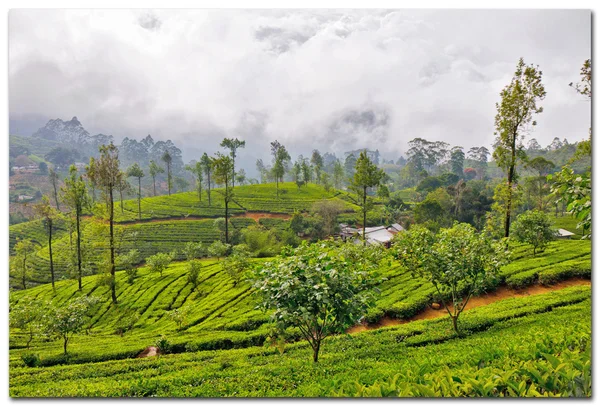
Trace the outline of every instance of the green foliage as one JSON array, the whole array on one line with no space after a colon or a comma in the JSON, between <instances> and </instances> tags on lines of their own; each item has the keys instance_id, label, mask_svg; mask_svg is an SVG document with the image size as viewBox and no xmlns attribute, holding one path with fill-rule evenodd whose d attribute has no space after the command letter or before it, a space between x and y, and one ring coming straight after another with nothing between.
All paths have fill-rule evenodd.
<instances>
[{"instance_id":1,"label":"green foliage","mask_svg":"<svg viewBox=\"0 0 600 406\"><path fill-rule=\"evenodd\" d=\"M31 353L24 353L21 357L24 363L27 367L36 367L40 366L41 362L40 358L37 354Z\"/></svg>"},{"instance_id":2,"label":"green foliage","mask_svg":"<svg viewBox=\"0 0 600 406\"><path fill-rule=\"evenodd\" d=\"M158 349L160 354L167 354L171 352L172 346L171 342L164 336L160 336L160 337L155 343L156 348Z\"/></svg>"},{"instance_id":3,"label":"green foliage","mask_svg":"<svg viewBox=\"0 0 600 406\"><path fill-rule=\"evenodd\" d=\"M547 214L540 211L535 210L531 211L528 211L518 216L513 226L511 234L513 235L518 242L526 243L533 246L533 254L535 255L537 250L543 251L549 243L557 237L557 231L552 229L553 224Z\"/></svg>"},{"instance_id":4,"label":"green foliage","mask_svg":"<svg viewBox=\"0 0 600 406\"><path fill-rule=\"evenodd\" d=\"M162 278L163 274L163 271L167 269L173 260L175 253L158 253L150 257L146 258L146 261L151 271L156 273L157 271Z\"/></svg>"},{"instance_id":5,"label":"green foliage","mask_svg":"<svg viewBox=\"0 0 600 406\"><path fill-rule=\"evenodd\" d=\"M69 339L75 334L79 333L84 327L87 321L87 316L89 311L99 300L95 297L81 296L70 301L64 305L52 305L47 311L46 316L48 320L46 325L48 333L59 338L63 339L63 343L64 355L67 355L67 348Z\"/></svg>"},{"instance_id":6,"label":"green foliage","mask_svg":"<svg viewBox=\"0 0 600 406\"><path fill-rule=\"evenodd\" d=\"M243 279L245 273L251 269L250 254L248 246L244 244L240 244L233 247L231 255L228 256L223 263L223 268L228 275L234 280L234 287Z\"/></svg>"},{"instance_id":7,"label":"green foliage","mask_svg":"<svg viewBox=\"0 0 600 406\"><path fill-rule=\"evenodd\" d=\"M501 265L505 263L507 257L502 244L494 243L482 233L478 234L472 226L464 223L455 223L454 227L447 229L442 229L436 236L425 228L417 226L413 227L408 231L398 234L394 241L394 254L403 267L423 276L432 284L451 319L456 333L460 334L457 322L460 315L471 297L497 276ZM451 296L451 304L446 304L445 298Z\"/></svg>"},{"instance_id":8,"label":"green foliage","mask_svg":"<svg viewBox=\"0 0 600 406\"><path fill-rule=\"evenodd\" d=\"M371 290L377 281L373 272L382 256L381 247L375 246L360 248L353 244L323 242L309 245L304 241L298 248L285 250L275 261L266 263L253 275L254 285L260 298L260 308L273 311L272 318L281 331L291 327L298 328L313 350L313 361L317 363L322 339L334 333L340 333L358 321L365 313L373 298Z\"/></svg>"},{"instance_id":9,"label":"green foliage","mask_svg":"<svg viewBox=\"0 0 600 406\"><path fill-rule=\"evenodd\" d=\"M188 263L188 272L187 279L189 283L193 286L193 289L196 289L199 283L199 277L202 266L201 262L197 260L190 260Z\"/></svg>"},{"instance_id":10,"label":"green foliage","mask_svg":"<svg viewBox=\"0 0 600 406\"><path fill-rule=\"evenodd\" d=\"M222 242L218 240L216 241L215 241L208 247L207 251L209 255L210 256L215 257L219 260L223 257L227 255L231 246Z\"/></svg>"},{"instance_id":11,"label":"green foliage","mask_svg":"<svg viewBox=\"0 0 600 406\"><path fill-rule=\"evenodd\" d=\"M588 172L584 174L576 174L570 166L565 166L557 174L548 176L548 181L553 182L551 186L551 191L557 198L557 202L566 202L568 213L574 215L579 221L577 228L583 230L584 238L591 238L591 230L592 220L591 211L592 207L591 198L591 174Z\"/></svg>"}]
</instances>

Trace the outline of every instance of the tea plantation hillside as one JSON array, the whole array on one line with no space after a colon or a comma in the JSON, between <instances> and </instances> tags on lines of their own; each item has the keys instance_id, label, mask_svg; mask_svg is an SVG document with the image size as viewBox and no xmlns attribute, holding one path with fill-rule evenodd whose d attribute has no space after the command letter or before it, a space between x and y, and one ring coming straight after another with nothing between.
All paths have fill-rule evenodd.
<instances>
[{"instance_id":1,"label":"tea plantation hillside","mask_svg":"<svg viewBox=\"0 0 600 406\"><path fill-rule=\"evenodd\" d=\"M119 201L115 206L117 245L117 255L135 248L140 251L140 262L158 252L176 252L176 259L183 259L182 249L187 242L201 242L207 245L219 239L223 239L222 231L215 226L214 219L224 216L224 202L219 188L211 192L211 206L208 205L208 197L205 191L200 202L196 193L190 192L142 199L142 221L138 220L138 200L124 200L122 210ZM340 221L358 221L357 207L352 201L352 195L347 192L334 190L327 191L319 185L309 184L300 188L291 183L281 183L280 188L280 200L272 198L276 193L275 186L270 184L239 186L235 187L235 204L230 206L232 231L240 231L249 226L259 224L268 229L288 229L288 219L294 212L308 212L316 202L323 200L337 201L346 210L340 217ZM41 219L10 226L9 236L10 254L14 255L14 246L19 240L30 238L39 248L30 258L31 271L27 278L28 286L50 282L48 249L46 232ZM87 274L96 273L102 256L108 252L108 228L98 226L103 223L98 217L88 216L83 220L82 235L87 247L86 252ZM53 234L54 260L58 279L68 277L69 254L75 245L74 234L70 236L66 219L55 223ZM379 210L377 205L367 220L369 225L378 224ZM22 288L22 283L11 277L11 287Z\"/></svg>"},{"instance_id":2,"label":"tea plantation hillside","mask_svg":"<svg viewBox=\"0 0 600 406\"><path fill-rule=\"evenodd\" d=\"M310 183L299 188L295 183L288 182L279 184L279 199L276 198L277 192L275 184L259 184L240 186L234 188L233 202L230 206L231 215L241 214L247 212L258 212L292 214L296 211L309 211L315 202L325 199L338 201L346 208L347 212L353 212L357 207L351 200L347 192L331 189L327 191L321 186ZM141 200L142 219L154 219L199 217L206 218L224 217L224 202L221 189L212 189L211 194L211 203L209 207L207 190L203 190L201 202L196 191L153 197L146 197ZM138 204L137 199L123 201L123 213L120 207L120 202L115 205L115 220L119 222L136 221L138 217Z\"/></svg>"},{"instance_id":3,"label":"tea plantation hillside","mask_svg":"<svg viewBox=\"0 0 600 406\"><path fill-rule=\"evenodd\" d=\"M505 300L466 311L461 324L468 333L466 337L456 338L446 318L426 320L355 334L327 338L320 362L314 365L310 360L311 350L306 342L289 343L283 348L250 345L261 344L262 340L251 338L260 332L228 331L224 324L229 317L228 311L219 312L224 320L211 322L209 317L199 322L224 328L210 333L177 333L163 324L173 354L141 359L123 359L134 357L144 346L152 343L155 336L132 332L110 338L92 330L88 336L77 336L72 346L72 356L66 359L52 355L60 352L60 345L53 347L50 343L36 344L34 350L40 352L44 366L37 368L25 367L19 357L23 350L12 349L10 353L10 395L16 396L325 396L591 396L591 290L589 286L576 286L544 294Z\"/></svg>"},{"instance_id":4,"label":"tea plantation hillside","mask_svg":"<svg viewBox=\"0 0 600 406\"><path fill-rule=\"evenodd\" d=\"M49 284L10 293L13 304L35 300L63 303L82 294L96 296L101 299L94 309L87 334L75 336L70 345L70 358L62 359L62 343L55 341L36 341L35 348L45 366L60 363L85 363L134 357L164 334L171 342L174 352L237 348L261 345L269 333L268 316L255 309L255 300L247 283L235 283L223 269L222 262L204 259L197 288L193 289L187 278L186 262L173 263L162 275L151 273L145 266L139 269L137 279L132 283L127 283L125 272L117 272L117 290L119 305L111 307L108 287L98 283L98 276L84 277L83 291L78 293L76 281L69 280L57 282L55 294ZM572 277L589 278L591 274L590 241L556 241L543 253L533 257L526 246L514 247L515 260L502 270L500 279L495 283L518 287L523 287L535 283L549 284ZM376 304L367 317L367 321L376 322L384 317L409 318L423 310L432 302L433 291L428 281L413 277L410 273L393 263L380 271L388 279L380 285L381 294ZM17 329L11 329L11 363L16 366L21 364L20 356L28 350L23 349L25 338ZM180 329L168 313L175 309L184 309L187 315ZM548 310L543 302L532 300L535 306ZM589 288L578 287L575 291L582 291L589 296ZM121 336L116 333L123 329L128 330ZM256 265L268 259L256 259ZM559 302L565 299L560 295L556 295ZM570 296L565 296L570 304Z\"/></svg>"}]
</instances>

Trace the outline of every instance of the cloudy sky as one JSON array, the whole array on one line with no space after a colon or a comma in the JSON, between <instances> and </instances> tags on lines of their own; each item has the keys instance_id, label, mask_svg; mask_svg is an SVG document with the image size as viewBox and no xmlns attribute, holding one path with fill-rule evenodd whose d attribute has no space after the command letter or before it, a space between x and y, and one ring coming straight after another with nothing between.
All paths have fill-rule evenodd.
<instances>
[{"instance_id":1,"label":"cloudy sky","mask_svg":"<svg viewBox=\"0 0 600 406\"><path fill-rule=\"evenodd\" d=\"M192 159L199 152L216 150L222 136L244 137L249 145L240 155L242 162L268 156L268 142L277 138L296 155L317 148L340 153L353 148L378 148L387 159L398 158L411 138L422 137L468 147L493 143L495 106L500 90L509 82L519 57L540 66L547 92L543 111L533 135L544 146L555 137L577 140L585 138L591 119L590 104L567 85L578 80L581 63L591 56L591 16L589 11L562 10L531 11L371 10L105 10L11 10L9 17L9 98L11 131L28 135L49 119L78 117L88 132L111 134L118 140L126 136L139 138L151 133L155 139L171 139L185 146L184 159Z\"/></svg>"}]
</instances>

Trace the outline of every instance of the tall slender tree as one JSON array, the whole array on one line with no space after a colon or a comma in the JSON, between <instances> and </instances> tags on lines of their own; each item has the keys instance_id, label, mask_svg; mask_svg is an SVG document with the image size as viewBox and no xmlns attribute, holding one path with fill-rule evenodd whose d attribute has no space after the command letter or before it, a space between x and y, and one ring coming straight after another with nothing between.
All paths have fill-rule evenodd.
<instances>
[{"instance_id":1,"label":"tall slender tree","mask_svg":"<svg viewBox=\"0 0 600 406\"><path fill-rule=\"evenodd\" d=\"M44 195L41 201L33 206L33 209L36 216L42 220L48 237L48 245L50 268L52 289L55 290L55 279L52 244L52 241L54 222L59 216L59 212L50 205L50 201L48 197Z\"/></svg>"},{"instance_id":2,"label":"tall slender tree","mask_svg":"<svg viewBox=\"0 0 600 406\"><path fill-rule=\"evenodd\" d=\"M279 198L279 182L283 180L283 176L285 173L286 164L290 161L291 158L285 147L276 140L273 142L271 142L271 153L273 156L273 167L272 171L276 181L277 198Z\"/></svg>"},{"instance_id":3,"label":"tall slender tree","mask_svg":"<svg viewBox=\"0 0 600 406\"><path fill-rule=\"evenodd\" d=\"M60 210L60 208L58 196L58 187L59 177L57 173L52 169L49 169L48 176L51 183L53 187L54 198L57 210Z\"/></svg>"},{"instance_id":4,"label":"tall slender tree","mask_svg":"<svg viewBox=\"0 0 600 406\"><path fill-rule=\"evenodd\" d=\"M112 142L108 145L103 145L99 147L100 156L96 161L96 170L93 174L93 178L97 185L101 186L105 196L109 219L109 239L110 257L109 261L110 269L111 295L113 304L117 304L115 270L116 272L115 261L114 215L114 192L122 181L123 173L119 168L118 148Z\"/></svg>"},{"instance_id":5,"label":"tall slender tree","mask_svg":"<svg viewBox=\"0 0 600 406\"><path fill-rule=\"evenodd\" d=\"M89 163L86 167L86 175L88 182L90 188L92 192L91 197L92 203L95 203L96 199L96 191L97 185L95 179L96 165L96 161L94 157L90 157Z\"/></svg>"},{"instance_id":6,"label":"tall slender tree","mask_svg":"<svg viewBox=\"0 0 600 406\"><path fill-rule=\"evenodd\" d=\"M196 163L191 163L185 167L186 170L191 172L195 177L196 187L198 194L199 201L203 200L202 199L202 192L203 172L204 170L201 162L194 162Z\"/></svg>"},{"instance_id":7,"label":"tall slender tree","mask_svg":"<svg viewBox=\"0 0 600 406\"><path fill-rule=\"evenodd\" d=\"M315 149L312 153L311 159L310 161L313 167L315 174L315 178L318 183L320 183L321 179L321 172L324 163L323 158L319 151Z\"/></svg>"},{"instance_id":8,"label":"tall slender tree","mask_svg":"<svg viewBox=\"0 0 600 406\"><path fill-rule=\"evenodd\" d=\"M153 195L156 196L156 178L158 174L164 173L164 168L160 167L162 166L157 165L155 161L151 160L150 163L149 168L149 172L153 180Z\"/></svg>"},{"instance_id":9,"label":"tall slender tree","mask_svg":"<svg viewBox=\"0 0 600 406\"><path fill-rule=\"evenodd\" d=\"M232 189L235 185L235 174L236 176L235 167L235 159L237 155L237 149L241 148L245 148L246 141L230 138L224 138L220 145L221 147L226 148L230 150L230 155L232 159L232 177L231 175Z\"/></svg>"},{"instance_id":10,"label":"tall slender tree","mask_svg":"<svg viewBox=\"0 0 600 406\"><path fill-rule=\"evenodd\" d=\"M233 198L232 178L233 170L232 172L233 165L233 161L231 157L222 154L218 152L217 157L213 159L214 176L217 183L224 185L224 191L219 191L223 196L225 204L225 243L229 244L229 234L228 230L229 216L229 204Z\"/></svg>"},{"instance_id":11,"label":"tall slender tree","mask_svg":"<svg viewBox=\"0 0 600 406\"><path fill-rule=\"evenodd\" d=\"M133 177L137 178L138 182L138 219L141 220L141 180L145 175L138 163L135 163L127 169L127 176L129 177Z\"/></svg>"},{"instance_id":12,"label":"tall slender tree","mask_svg":"<svg viewBox=\"0 0 600 406\"><path fill-rule=\"evenodd\" d=\"M172 157L168 150L167 151L166 149L161 158L165 163L167 167L167 179L168 193L169 197L171 195L172 181L171 167L172 163Z\"/></svg>"},{"instance_id":13,"label":"tall slender tree","mask_svg":"<svg viewBox=\"0 0 600 406\"><path fill-rule=\"evenodd\" d=\"M82 176L78 173L77 168L73 165L70 166L69 177L65 180L65 184L62 189L62 200L70 209L75 218L76 242L78 281L78 289L82 290L82 264L81 241L81 228L80 226L83 209L90 203L85 183Z\"/></svg>"},{"instance_id":14,"label":"tall slender tree","mask_svg":"<svg viewBox=\"0 0 600 406\"><path fill-rule=\"evenodd\" d=\"M27 277L29 272L28 263L30 256L34 251L34 246L33 242L29 239L25 239L16 243L14 248L15 256L11 264L13 269L16 274L15 277L19 277L21 280L23 289L27 289L26 282Z\"/></svg>"},{"instance_id":15,"label":"tall slender tree","mask_svg":"<svg viewBox=\"0 0 600 406\"><path fill-rule=\"evenodd\" d=\"M465 154L462 146L456 146L451 149L450 154L450 164L452 172L453 173L461 177L463 176L463 170L464 164Z\"/></svg>"},{"instance_id":16,"label":"tall slender tree","mask_svg":"<svg viewBox=\"0 0 600 406\"><path fill-rule=\"evenodd\" d=\"M344 175L344 168L342 164L339 160L336 159L336 160L333 167L333 173L334 187L337 189L341 189L343 183Z\"/></svg>"},{"instance_id":17,"label":"tall slender tree","mask_svg":"<svg viewBox=\"0 0 600 406\"><path fill-rule=\"evenodd\" d=\"M497 114L495 118L496 136L496 148L493 155L499 166L507 172L507 190L508 194L506 202L504 220L504 236L508 238L510 230L512 195L513 186L517 180L516 167L519 161L523 161L525 157L523 142L525 133L530 125L535 127L534 115L541 113L544 109L537 103L545 98L546 92L542 82L542 73L537 66L525 64L524 59L520 58L517 64L516 70L510 84L505 87L500 93L501 99L500 103L496 103Z\"/></svg>"},{"instance_id":18,"label":"tall slender tree","mask_svg":"<svg viewBox=\"0 0 600 406\"><path fill-rule=\"evenodd\" d=\"M208 202L209 208L211 205L211 174L213 165L211 156L210 158L207 153L204 153L201 158L200 161L201 166L207 178L207 190Z\"/></svg>"},{"instance_id":19,"label":"tall slender tree","mask_svg":"<svg viewBox=\"0 0 600 406\"><path fill-rule=\"evenodd\" d=\"M379 186L384 176L384 172L377 167L369 158L366 152L362 150L356 163L355 172L351 182L351 188L357 193L358 197L357 204L361 207L361 211L363 215L363 244L366 245L366 232L365 234L367 213L372 207L372 203L367 195L368 188Z\"/></svg>"}]
</instances>

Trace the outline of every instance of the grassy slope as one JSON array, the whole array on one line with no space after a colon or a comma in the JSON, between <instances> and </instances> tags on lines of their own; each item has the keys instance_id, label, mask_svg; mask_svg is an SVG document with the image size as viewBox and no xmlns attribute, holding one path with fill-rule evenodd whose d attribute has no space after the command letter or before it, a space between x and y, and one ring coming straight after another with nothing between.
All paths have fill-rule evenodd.
<instances>
[{"instance_id":1,"label":"grassy slope","mask_svg":"<svg viewBox=\"0 0 600 406\"><path fill-rule=\"evenodd\" d=\"M124 358L133 356L164 334L182 349L189 348L205 349L243 347L261 344L268 331L268 317L257 310L248 285L244 283L234 286L233 280L223 271L220 263L206 260L200 276L201 282L195 292L187 281L185 262L173 264L162 276L151 274L146 267L140 268L138 279L131 285L127 283L123 272L117 272L119 307L110 307L108 287L96 285L96 276L84 278L83 294L99 295L103 300L95 310L90 335L80 335L73 340L71 346L75 362ZM590 241L560 241L555 243L543 254L533 257L527 247L516 247L515 252L515 261L503 269L501 278L507 281L519 274L536 274L536 278L523 278L520 287L551 276L550 282L574 276L590 277L591 273ZM381 296L369 315L371 321L387 316L408 318L417 313L431 303L433 290L426 281L414 277L396 265L382 268L382 273L388 280L381 285ZM48 284L23 291L13 292L10 297L17 302L34 298L62 303L78 295L75 281L62 281L57 284L56 297ZM130 312L139 313L139 318L133 330L120 337L114 334L119 318ZM38 342L36 350L51 363L61 351L61 343L55 342ZM168 318L166 312L184 306L190 310L182 331L178 331L174 322ZM24 339L14 330L11 339L11 360L18 363ZM570 263L578 266L563 266Z\"/></svg>"},{"instance_id":2,"label":"grassy slope","mask_svg":"<svg viewBox=\"0 0 600 406\"><path fill-rule=\"evenodd\" d=\"M427 320L358 334L333 337L326 340L319 364L315 365L310 361L310 349L305 342L288 345L283 356L274 348L259 347L222 351L205 351L156 357L139 360L132 359L77 365L66 365L34 369L18 366L11 353L10 396L300 396L355 395L355 382L365 385L388 381L398 374L398 386L413 390L408 395L432 396L449 395L477 396L497 394L511 384L524 384L517 394L530 396L545 390L555 394L565 393L573 383L572 378L564 379L565 372L590 377L591 313L591 291L589 287L572 287L548 294L516 299L509 299L465 312L461 326L472 333L465 338L456 339L446 319ZM543 354L557 357L564 365L553 370L553 358L546 359ZM458 376L466 382L459 385L451 376ZM591 380L581 386L591 389ZM468 378L476 378L475 383L469 384ZM440 385L448 378L450 385Z\"/></svg>"},{"instance_id":3,"label":"grassy slope","mask_svg":"<svg viewBox=\"0 0 600 406\"><path fill-rule=\"evenodd\" d=\"M117 225L117 234L123 232L125 236L121 244L117 248L118 252L125 252L133 248L140 250L142 259L159 252L181 251L185 243L189 241L201 242L209 244L219 238L220 233L213 223L214 218L224 217L224 203L218 188L212 192L211 208L205 191L201 203L193 192L146 198L142 201L142 222L137 222L137 200L124 200L123 210L118 202L115 211ZM241 186L235 187L236 201L242 206L232 205L232 215L242 215L247 211L291 214L294 210L303 211L309 210L315 202L324 199L339 201L347 210L346 217L357 217L356 208L346 192L334 191L327 192L321 186L310 184L300 189L293 183L281 183L280 188L280 201L275 200L275 185L269 184L261 185ZM49 283L49 261L45 233L40 221L17 224L10 227L10 244L11 254L17 239L30 238L42 245L32 258L32 271L28 280L29 284ZM83 239L93 242L88 254L93 263L91 270L96 271L100 258L108 249L106 237L93 226L90 219L85 219L82 231ZM65 277L67 267L66 258L63 254L69 250L72 242L62 223L55 232L54 247L57 278ZM242 229L256 223L253 219L235 218L231 220L234 228ZM269 228L284 228L286 223L278 219L263 219L259 222ZM11 285L20 289L20 284L11 279ZM374 211L372 222L377 215Z\"/></svg>"}]
</instances>

